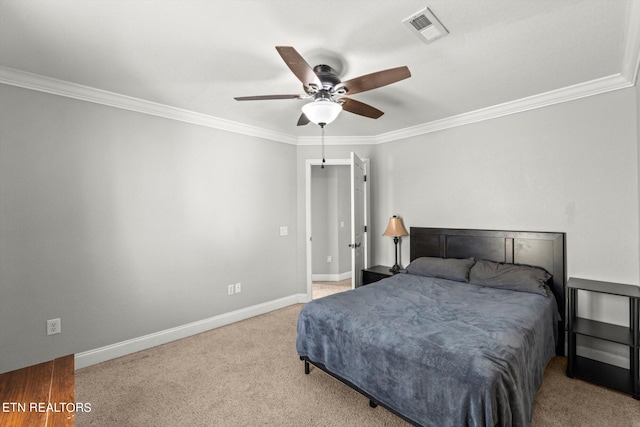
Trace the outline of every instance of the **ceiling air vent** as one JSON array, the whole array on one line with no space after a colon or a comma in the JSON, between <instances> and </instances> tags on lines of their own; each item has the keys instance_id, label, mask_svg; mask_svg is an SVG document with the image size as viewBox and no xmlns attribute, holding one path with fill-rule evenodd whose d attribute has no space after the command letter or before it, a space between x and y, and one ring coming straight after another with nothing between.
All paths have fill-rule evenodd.
<instances>
[{"instance_id":1,"label":"ceiling air vent","mask_svg":"<svg viewBox=\"0 0 640 427\"><path fill-rule=\"evenodd\" d=\"M405 25L425 43L429 43L443 37L449 33L445 27L440 22L434 14L427 8L425 8L402 21Z\"/></svg>"}]
</instances>

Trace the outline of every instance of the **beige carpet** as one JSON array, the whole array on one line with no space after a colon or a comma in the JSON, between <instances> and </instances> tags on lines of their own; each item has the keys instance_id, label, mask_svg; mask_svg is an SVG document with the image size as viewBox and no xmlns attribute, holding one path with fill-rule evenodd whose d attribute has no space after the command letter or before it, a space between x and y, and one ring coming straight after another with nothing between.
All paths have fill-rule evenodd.
<instances>
[{"instance_id":1,"label":"beige carpet","mask_svg":"<svg viewBox=\"0 0 640 427\"><path fill-rule=\"evenodd\" d=\"M351 278L340 281L333 281L325 282L317 281L312 283L312 299L317 299L326 296L345 291L351 289L352 283Z\"/></svg>"},{"instance_id":2,"label":"beige carpet","mask_svg":"<svg viewBox=\"0 0 640 427\"><path fill-rule=\"evenodd\" d=\"M310 376L304 374L303 365L295 352L296 320L302 305L296 305L161 346L76 371L76 402L91 402L91 412L76 414L76 426L124 427L132 426L407 426L402 420L380 407L371 410L367 399L318 369L312 369ZM547 368L543 385L536 398L532 426L593 426L640 427L640 402L628 396L578 380L567 378L564 374L566 358L554 358Z\"/></svg>"}]
</instances>

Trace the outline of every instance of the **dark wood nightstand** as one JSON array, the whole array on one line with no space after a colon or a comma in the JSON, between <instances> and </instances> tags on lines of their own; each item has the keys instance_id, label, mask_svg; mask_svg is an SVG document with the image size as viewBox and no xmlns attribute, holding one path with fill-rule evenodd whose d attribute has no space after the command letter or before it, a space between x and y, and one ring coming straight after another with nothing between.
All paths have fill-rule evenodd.
<instances>
[{"instance_id":1,"label":"dark wood nightstand","mask_svg":"<svg viewBox=\"0 0 640 427\"><path fill-rule=\"evenodd\" d=\"M630 394L636 399L640 399L640 289L636 286L574 278L570 278L567 283L568 297L568 320L567 324L568 340L568 357L567 376L580 378ZM577 296L579 291L583 292L602 293L626 297L629 301L630 318L628 327L611 324L577 317ZM630 359L630 368L626 369L576 355L576 337L580 335L624 345L628 348Z\"/></svg>"},{"instance_id":2,"label":"dark wood nightstand","mask_svg":"<svg viewBox=\"0 0 640 427\"><path fill-rule=\"evenodd\" d=\"M362 286L373 283L385 278L393 276L393 274L390 270L391 267L387 266L378 265L362 270Z\"/></svg>"}]
</instances>

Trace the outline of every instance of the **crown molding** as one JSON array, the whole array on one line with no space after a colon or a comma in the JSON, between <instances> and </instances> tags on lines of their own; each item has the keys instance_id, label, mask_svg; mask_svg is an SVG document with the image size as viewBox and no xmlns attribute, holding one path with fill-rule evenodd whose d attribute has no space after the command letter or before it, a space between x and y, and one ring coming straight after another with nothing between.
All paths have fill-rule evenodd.
<instances>
[{"instance_id":1,"label":"crown molding","mask_svg":"<svg viewBox=\"0 0 640 427\"><path fill-rule=\"evenodd\" d=\"M640 66L640 2L636 1L630 1L628 7L627 18L624 39L624 48L622 64L622 75L626 77L634 86L637 80Z\"/></svg>"},{"instance_id":2,"label":"crown molding","mask_svg":"<svg viewBox=\"0 0 640 427\"><path fill-rule=\"evenodd\" d=\"M141 99L103 90L14 69L0 66L0 83L99 104L161 117L217 129L276 141L291 144L297 144L297 137L290 135L219 118Z\"/></svg>"},{"instance_id":3,"label":"crown molding","mask_svg":"<svg viewBox=\"0 0 640 427\"><path fill-rule=\"evenodd\" d=\"M640 24L628 25L625 53L625 68L624 72L509 102L374 136L335 136L325 137L325 145L365 145L385 143L417 136L539 108L633 86L637 76L640 51ZM301 137L252 126L124 95L72 83L15 69L0 66L0 83L6 84L89 102L138 112L245 135L301 146L320 145L322 141L321 137ZM630 7L630 18L638 15L640 23L640 5Z\"/></svg>"},{"instance_id":4,"label":"crown molding","mask_svg":"<svg viewBox=\"0 0 640 427\"><path fill-rule=\"evenodd\" d=\"M522 112L595 95L632 86L631 82L621 74L616 74L610 76L539 94L513 101L496 105L489 107L407 128L378 135L376 139L376 143L385 143L456 127Z\"/></svg>"},{"instance_id":5,"label":"crown molding","mask_svg":"<svg viewBox=\"0 0 640 427\"><path fill-rule=\"evenodd\" d=\"M325 136L325 145L369 145L377 143L377 136ZM322 137L318 136L311 137L298 137L298 145L303 146L314 146L322 144Z\"/></svg>"}]
</instances>

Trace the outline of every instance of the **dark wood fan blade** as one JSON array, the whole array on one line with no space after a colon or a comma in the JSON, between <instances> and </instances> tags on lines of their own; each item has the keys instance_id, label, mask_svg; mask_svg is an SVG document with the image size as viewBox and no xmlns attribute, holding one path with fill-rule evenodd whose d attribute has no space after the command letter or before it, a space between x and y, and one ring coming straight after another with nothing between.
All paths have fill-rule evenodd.
<instances>
[{"instance_id":1,"label":"dark wood fan blade","mask_svg":"<svg viewBox=\"0 0 640 427\"><path fill-rule=\"evenodd\" d=\"M284 61L291 70L302 83L306 87L312 84L316 85L318 88L322 88L322 82L302 56L292 47L286 46L275 46L278 52Z\"/></svg>"},{"instance_id":2,"label":"dark wood fan blade","mask_svg":"<svg viewBox=\"0 0 640 427\"><path fill-rule=\"evenodd\" d=\"M310 121L304 113L302 113L297 123L297 126L302 126L306 125L310 123Z\"/></svg>"},{"instance_id":3,"label":"dark wood fan blade","mask_svg":"<svg viewBox=\"0 0 640 427\"><path fill-rule=\"evenodd\" d=\"M344 87L349 95L374 89L405 79L412 76L407 66L403 66L372 73L351 79L336 86L336 88Z\"/></svg>"},{"instance_id":4,"label":"dark wood fan blade","mask_svg":"<svg viewBox=\"0 0 640 427\"><path fill-rule=\"evenodd\" d=\"M262 95L258 96L253 96L235 97L234 99L239 101L260 100L266 100L289 99L299 99L301 95Z\"/></svg>"},{"instance_id":5,"label":"dark wood fan blade","mask_svg":"<svg viewBox=\"0 0 640 427\"><path fill-rule=\"evenodd\" d=\"M356 114L367 117L371 118L376 119L383 115L383 112L369 105L353 99L344 97L339 99L342 104L343 110Z\"/></svg>"}]
</instances>

